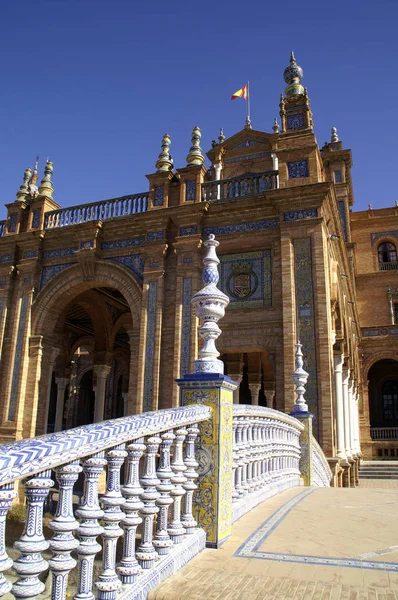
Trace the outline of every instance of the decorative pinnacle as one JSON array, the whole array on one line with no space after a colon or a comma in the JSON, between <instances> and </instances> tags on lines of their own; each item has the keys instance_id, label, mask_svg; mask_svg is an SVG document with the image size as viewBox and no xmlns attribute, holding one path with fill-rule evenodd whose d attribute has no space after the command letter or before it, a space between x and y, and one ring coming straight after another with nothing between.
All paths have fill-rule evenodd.
<instances>
[{"instance_id":1,"label":"decorative pinnacle","mask_svg":"<svg viewBox=\"0 0 398 600\"><path fill-rule=\"evenodd\" d=\"M202 153L202 150L200 146L201 132L199 127L195 127L193 130L191 139L192 145L190 149L189 153L186 159L187 161L187 165L201 166L204 163L205 159Z\"/></svg>"},{"instance_id":2,"label":"decorative pinnacle","mask_svg":"<svg viewBox=\"0 0 398 600\"><path fill-rule=\"evenodd\" d=\"M295 364L296 368L292 375L293 382L295 386L296 390L297 397L292 413L308 413L309 409L304 397L305 390L305 386L307 382L309 375L303 368L303 355L301 350L302 344L298 340L296 344Z\"/></svg>"},{"instance_id":3,"label":"decorative pinnacle","mask_svg":"<svg viewBox=\"0 0 398 600\"><path fill-rule=\"evenodd\" d=\"M280 133L280 129L277 118L274 118L274 123L272 127L273 132L276 134Z\"/></svg>"},{"instance_id":4,"label":"decorative pinnacle","mask_svg":"<svg viewBox=\"0 0 398 600\"><path fill-rule=\"evenodd\" d=\"M18 201L23 202L26 198L29 192L29 182L32 176L32 170L29 168L27 168L24 173L23 182L18 191L16 195L17 202Z\"/></svg>"},{"instance_id":5,"label":"decorative pinnacle","mask_svg":"<svg viewBox=\"0 0 398 600\"><path fill-rule=\"evenodd\" d=\"M45 167L44 172L44 176L41 182L41 184L38 190L39 195L52 199L52 195L54 191L53 186L51 179L52 174L53 170L53 164L48 157Z\"/></svg>"},{"instance_id":6,"label":"decorative pinnacle","mask_svg":"<svg viewBox=\"0 0 398 600\"><path fill-rule=\"evenodd\" d=\"M162 139L161 147L162 149L159 155L155 167L156 165L157 172L167 172L173 169L173 161L170 154L171 139L169 135L165 134Z\"/></svg>"},{"instance_id":7,"label":"decorative pinnacle","mask_svg":"<svg viewBox=\"0 0 398 600\"><path fill-rule=\"evenodd\" d=\"M338 142L339 142L339 138L338 136L337 129L336 127L332 127L331 132L331 143Z\"/></svg>"},{"instance_id":8,"label":"decorative pinnacle","mask_svg":"<svg viewBox=\"0 0 398 600\"><path fill-rule=\"evenodd\" d=\"M217 284L219 279L218 268L219 260L216 253L216 247L220 244L215 238L214 234L210 234L208 239L203 243L207 249L206 255L203 260L204 266L202 277L204 287L192 297L191 301L201 322L199 329L199 333L204 341L203 347L199 352L199 357L194 364L194 373L224 373L224 365L222 361L218 359L219 353L216 348L215 343L222 332L217 323L225 315L225 309L229 303L229 299L222 291L217 288Z\"/></svg>"},{"instance_id":9,"label":"decorative pinnacle","mask_svg":"<svg viewBox=\"0 0 398 600\"><path fill-rule=\"evenodd\" d=\"M224 136L223 128L220 128L220 134L218 138L219 144L222 144L226 139L225 134Z\"/></svg>"},{"instance_id":10,"label":"decorative pinnacle","mask_svg":"<svg viewBox=\"0 0 398 600\"><path fill-rule=\"evenodd\" d=\"M252 129L252 126L251 121L249 116L247 115L246 119L245 128L246 129Z\"/></svg>"},{"instance_id":11,"label":"decorative pinnacle","mask_svg":"<svg viewBox=\"0 0 398 600\"><path fill-rule=\"evenodd\" d=\"M300 83L303 77L303 71L301 67L297 64L293 50L290 54L290 62L289 66L285 69L284 74L284 78L287 85L285 92L286 96L297 95L304 95L305 91L303 86Z\"/></svg>"},{"instance_id":12,"label":"decorative pinnacle","mask_svg":"<svg viewBox=\"0 0 398 600\"><path fill-rule=\"evenodd\" d=\"M36 197L38 193L37 183L38 175L38 168L39 156L37 156L32 175L31 176L28 186L28 190L31 197Z\"/></svg>"}]
</instances>

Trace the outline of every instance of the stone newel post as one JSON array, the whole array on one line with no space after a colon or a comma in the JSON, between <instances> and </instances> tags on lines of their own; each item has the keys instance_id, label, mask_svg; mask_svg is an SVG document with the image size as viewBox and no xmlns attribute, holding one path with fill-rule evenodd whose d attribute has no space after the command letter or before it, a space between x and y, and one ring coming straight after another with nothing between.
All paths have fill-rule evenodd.
<instances>
[{"instance_id":1,"label":"stone newel post","mask_svg":"<svg viewBox=\"0 0 398 600\"><path fill-rule=\"evenodd\" d=\"M230 299L217 288L219 277L217 267L219 260L216 253L217 242L211 233L204 243L208 251L203 261L205 266L202 276L204 287L192 297L192 303L200 320L199 334L204 340L203 346L199 353L199 357L194 364L194 372L177 381L180 388L180 404L185 405L200 403L209 406L213 409L211 422L200 423L200 432L198 438L198 470L199 474L198 489L194 495L193 514L199 525L204 528L207 534L207 546L217 548L230 536L232 523L232 414L233 392L238 385L224 374L224 366L222 361L218 359L219 354L216 348L215 343L221 333L217 323L224 314Z\"/></svg>"}]
</instances>

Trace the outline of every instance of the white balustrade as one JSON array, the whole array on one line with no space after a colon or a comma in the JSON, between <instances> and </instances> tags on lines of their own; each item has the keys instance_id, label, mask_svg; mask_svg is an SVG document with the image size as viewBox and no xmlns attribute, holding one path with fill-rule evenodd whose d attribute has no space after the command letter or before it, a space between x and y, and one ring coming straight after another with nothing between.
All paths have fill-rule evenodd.
<instances>
[{"instance_id":1,"label":"white balustrade","mask_svg":"<svg viewBox=\"0 0 398 600\"><path fill-rule=\"evenodd\" d=\"M312 484L313 485L321 487L330 487L330 483L333 475L323 451L314 437L312 440L312 451L313 473L314 474Z\"/></svg>"},{"instance_id":2,"label":"white balustrade","mask_svg":"<svg viewBox=\"0 0 398 600\"><path fill-rule=\"evenodd\" d=\"M205 546L205 532L198 527L192 511L198 464L195 455L195 440L199 432L197 423L209 419L211 411L207 406L197 405L131 416L0 446L0 597L11 591L15 598L32 599L45 590L44 575L49 572L52 600L62 600L71 594L77 600L116 600L120 593L125 598L142 597L177 564L181 566ZM27 513L24 531L14 545L21 555L13 562L7 554L6 547L10 542L6 529L6 515L13 502L17 482L24 485ZM48 526L54 533L49 541L43 534L43 507L49 497L56 504L55 513ZM77 584L67 583L71 572L76 568L76 561L70 554L75 551L78 559ZM123 536L123 551L119 563L116 556L117 541ZM8 580L8 571L12 566L17 576L13 584ZM141 538L136 549L136 530L142 523ZM81 470L84 476L81 491L76 486ZM122 466L125 465L124 485L120 484ZM53 554L47 561L42 554L49 549ZM77 509L73 504L77 496L81 496Z\"/></svg>"},{"instance_id":3,"label":"white balustrade","mask_svg":"<svg viewBox=\"0 0 398 600\"><path fill-rule=\"evenodd\" d=\"M263 500L283 490L300 484L300 477L299 464L301 452L300 447L300 435L304 428L302 424L295 418L272 409L264 407L248 405L233 405L233 521L237 519Z\"/></svg>"}]
</instances>

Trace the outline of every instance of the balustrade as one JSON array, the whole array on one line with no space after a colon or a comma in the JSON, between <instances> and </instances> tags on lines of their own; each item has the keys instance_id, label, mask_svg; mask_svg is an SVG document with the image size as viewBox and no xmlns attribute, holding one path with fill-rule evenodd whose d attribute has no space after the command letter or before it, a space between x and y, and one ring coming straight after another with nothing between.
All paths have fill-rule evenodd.
<instances>
[{"instance_id":1,"label":"balustrade","mask_svg":"<svg viewBox=\"0 0 398 600\"><path fill-rule=\"evenodd\" d=\"M379 427L381 428L372 427L370 430L372 440L382 440L386 441L393 440L398 440L398 427Z\"/></svg>"},{"instance_id":2,"label":"balustrade","mask_svg":"<svg viewBox=\"0 0 398 600\"><path fill-rule=\"evenodd\" d=\"M44 228L49 229L68 226L95 220L107 220L139 213L146 212L148 208L148 202L149 192L131 195L113 199L54 210L45 213Z\"/></svg>"},{"instance_id":3,"label":"balustrade","mask_svg":"<svg viewBox=\"0 0 398 600\"><path fill-rule=\"evenodd\" d=\"M312 450L313 474L313 478L312 485L323 487L329 487L333 475L326 458L321 448L315 438L312 438L312 444L311 442Z\"/></svg>"},{"instance_id":4,"label":"balustrade","mask_svg":"<svg viewBox=\"0 0 398 600\"><path fill-rule=\"evenodd\" d=\"M278 171L268 171L263 173L253 174L248 174L243 176L226 179L207 182L202 184L202 201L209 202L219 200L226 200L235 198L252 197L262 195L265 191L278 188Z\"/></svg>"},{"instance_id":5,"label":"balustrade","mask_svg":"<svg viewBox=\"0 0 398 600\"><path fill-rule=\"evenodd\" d=\"M240 517L264 499L289 487L300 484L300 472L299 468L300 454L300 435L304 427L297 419L269 408L249 405L233 405L233 490L232 494L233 508L233 521Z\"/></svg>"},{"instance_id":6,"label":"balustrade","mask_svg":"<svg viewBox=\"0 0 398 600\"><path fill-rule=\"evenodd\" d=\"M71 593L68 577L77 564L70 552L76 551L78 562L77 585L72 586L75 600L93 600L96 587L98 600L115 600L123 585L131 586L131 598L135 594L134 585L144 586L145 575L151 576L152 570L170 555L171 560L185 539L193 541L193 547L204 548L205 534L197 525L192 513L192 496L197 486L195 443L199 430L196 424L210 418L210 408L198 405L128 417L0 446L0 597L11 591L16 598L33 598L44 591L43 576L49 568L52 584L52 600L61 600ZM6 553L6 515L15 497L14 484L30 472L24 483L27 509L26 523L21 537L14 545L21 555L13 562ZM48 542L43 533L43 506L50 493L58 498L54 517L48 526L54 533ZM84 474L83 493L76 511L73 506L73 490L81 470ZM116 555L117 541L123 535L123 551L119 564ZM13 585L7 580L7 572L12 565L18 577ZM106 474L105 492L101 495L98 490L105 468ZM136 549L136 532L141 523L141 541ZM120 486L120 472L125 462L124 486ZM53 554L47 562L42 554L49 548ZM94 582L94 563L98 563L99 573ZM58 489L54 490L51 469L58 484ZM187 558L179 559L182 565ZM154 528L155 514L158 522Z\"/></svg>"}]
</instances>

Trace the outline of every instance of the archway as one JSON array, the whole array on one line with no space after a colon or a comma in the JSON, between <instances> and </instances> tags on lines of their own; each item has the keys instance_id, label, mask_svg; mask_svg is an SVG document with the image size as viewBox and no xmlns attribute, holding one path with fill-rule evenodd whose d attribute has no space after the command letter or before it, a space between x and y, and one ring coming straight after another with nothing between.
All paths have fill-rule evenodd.
<instances>
[{"instance_id":1,"label":"archway","mask_svg":"<svg viewBox=\"0 0 398 600\"><path fill-rule=\"evenodd\" d=\"M371 428L398 428L398 361L393 359L386 358L378 361L372 365L368 372L369 392L370 424Z\"/></svg>"}]
</instances>

